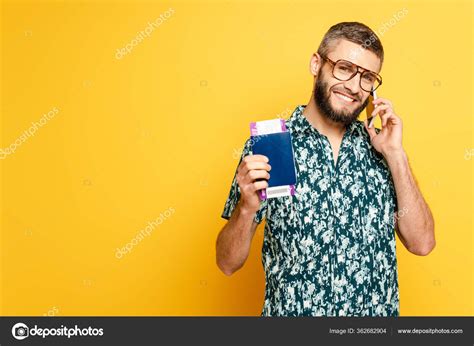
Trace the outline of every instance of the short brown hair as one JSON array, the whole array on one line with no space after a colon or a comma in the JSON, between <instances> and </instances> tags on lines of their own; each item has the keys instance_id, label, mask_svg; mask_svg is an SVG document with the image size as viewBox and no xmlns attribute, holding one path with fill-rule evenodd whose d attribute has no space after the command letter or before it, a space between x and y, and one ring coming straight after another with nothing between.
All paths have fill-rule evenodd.
<instances>
[{"instance_id":1,"label":"short brown hair","mask_svg":"<svg viewBox=\"0 0 474 346\"><path fill-rule=\"evenodd\" d=\"M344 39L361 45L363 49L367 49L375 54L380 60L381 64L383 63L384 55L383 47L381 42L377 35L367 25L357 22L342 22L332 26L326 33L322 40L318 49L318 54L322 56L327 56L334 42L340 39Z\"/></svg>"}]
</instances>

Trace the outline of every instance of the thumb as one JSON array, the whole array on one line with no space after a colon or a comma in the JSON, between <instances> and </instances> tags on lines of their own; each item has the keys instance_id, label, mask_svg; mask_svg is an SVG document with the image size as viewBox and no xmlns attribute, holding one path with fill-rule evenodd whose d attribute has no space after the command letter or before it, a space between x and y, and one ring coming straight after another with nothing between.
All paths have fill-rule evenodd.
<instances>
[{"instance_id":1,"label":"thumb","mask_svg":"<svg viewBox=\"0 0 474 346\"><path fill-rule=\"evenodd\" d=\"M368 128L368 123L367 119L365 120L364 121L364 126L369 135L370 139L372 140L377 134L374 127Z\"/></svg>"}]
</instances>

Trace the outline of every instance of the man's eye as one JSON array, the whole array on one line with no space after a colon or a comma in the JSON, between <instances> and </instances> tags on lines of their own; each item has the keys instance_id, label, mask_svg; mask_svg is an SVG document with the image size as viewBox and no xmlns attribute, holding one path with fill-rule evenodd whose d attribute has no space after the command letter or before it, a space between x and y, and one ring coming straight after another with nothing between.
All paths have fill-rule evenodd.
<instances>
[{"instance_id":1,"label":"man's eye","mask_svg":"<svg viewBox=\"0 0 474 346\"><path fill-rule=\"evenodd\" d=\"M366 74L368 73L364 74L363 79L368 82L372 83L375 82L376 78L374 75L370 74Z\"/></svg>"},{"instance_id":2,"label":"man's eye","mask_svg":"<svg viewBox=\"0 0 474 346\"><path fill-rule=\"evenodd\" d=\"M342 71L346 72L350 72L352 71L352 67L348 65L340 65L339 68Z\"/></svg>"}]
</instances>

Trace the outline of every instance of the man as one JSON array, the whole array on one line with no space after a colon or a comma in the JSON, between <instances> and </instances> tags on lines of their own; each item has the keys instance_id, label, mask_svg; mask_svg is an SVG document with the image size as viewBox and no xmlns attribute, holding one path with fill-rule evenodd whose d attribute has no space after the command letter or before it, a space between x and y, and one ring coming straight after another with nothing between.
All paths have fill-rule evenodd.
<instances>
[{"instance_id":1,"label":"man","mask_svg":"<svg viewBox=\"0 0 474 346\"><path fill-rule=\"evenodd\" d=\"M383 98L376 98L374 114L381 118L381 131L356 119L369 102L369 93L381 84L380 72L384 57L382 43L370 28L358 22L344 22L333 26L325 35L318 50L310 59L310 71L314 78L314 87L309 104L297 107L286 123L292 137L297 175L296 192L294 196L275 198L260 202L257 191L266 188L271 171L271 162L264 156L251 154L250 140L246 142L222 216L229 220L218 235L216 246L217 265L226 275L230 275L243 266L248 256L251 243L257 225L266 217L262 259L266 277L265 299L262 316L399 316L398 276L394 228L404 246L412 253L423 256L429 254L435 246L434 223L430 210L417 186L402 145L402 121L395 113L391 102Z\"/></svg>"}]
</instances>

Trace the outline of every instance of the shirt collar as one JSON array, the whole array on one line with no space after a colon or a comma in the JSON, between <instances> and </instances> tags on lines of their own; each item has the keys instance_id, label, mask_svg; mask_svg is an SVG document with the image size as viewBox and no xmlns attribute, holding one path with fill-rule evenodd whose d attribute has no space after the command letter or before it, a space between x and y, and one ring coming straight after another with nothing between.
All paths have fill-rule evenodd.
<instances>
[{"instance_id":1,"label":"shirt collar","mask_svg":"<svg viewBox=\"0 0 474 346\"><path fill-rule=\"evenodd\" d=\"M313 131L320 135L319 131L311 125L311 124L304 115L303 112L306 106L307 105L298 105L287 122L287 126L292 129L293 132L300 133L304 133L308 131ZM351 135L353 134L355 129L358 128L359 123L363 122L356 120L348 125L348 130Z\"/></svg>"}]
</instances>

